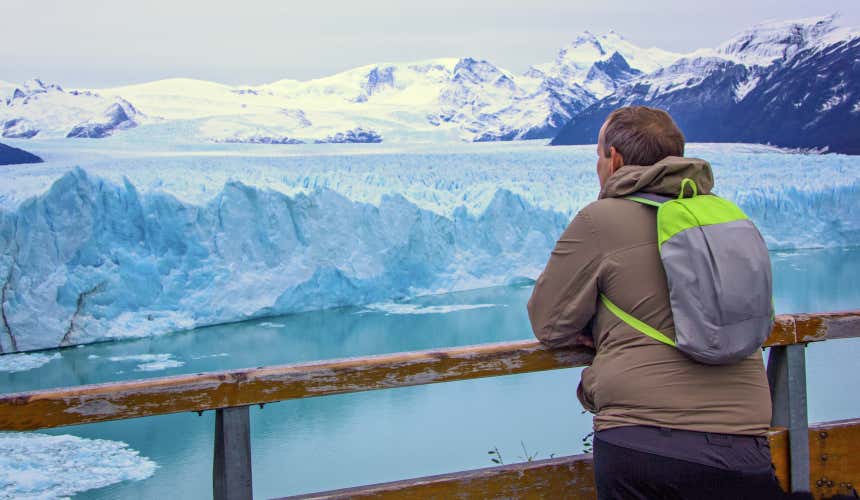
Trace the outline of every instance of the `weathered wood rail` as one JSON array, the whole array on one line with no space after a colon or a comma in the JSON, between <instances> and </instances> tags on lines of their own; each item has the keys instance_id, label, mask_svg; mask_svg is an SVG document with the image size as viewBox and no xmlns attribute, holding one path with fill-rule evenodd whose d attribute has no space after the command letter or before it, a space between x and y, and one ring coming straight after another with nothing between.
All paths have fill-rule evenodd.
<instances>
[{"instance_id":1,"label":"weathered wood rail","mask_svg":"<svg viewBox=\"0 0 860 500\"><path fill-rule=\"evenodd\" d=\"M217 410L213 488L215 498L251 498L250 426L247 406L303 398L584 366L590 363L593 352L587 349L548 350L537 342L529 340L296 364L226 371L0 395L0 431L22 431L191 411ZM777 445L785 434L787 459L783 478L788 478L792 490L805 491L822 478L810 476L810 441L807 420L804 345L809 342L860 336L860 310L837 313L779 315L766 345L771 348L768 371L774 405L773 426L786 429L775 433L771 440ZM589 463L575 456L551 460L454 474L446 480L425 478L414 481L453 485L480 484L490 488L490 483L462 479L467 476L519 478L520 484L537 486L550 471L565 469L588 475ZM853 461L851 467L840 473L847 478L843 484L860 484L860 464ZM420 494L402 484L393 490L403 499ZM840 428L839 432L853 439L851 446L860 446L860 434ZM507 490L471 490L480 496L498 491L500 497ZM588 496L588 489L583 482L583 495ZM824 485L835 480L825 476ZM468 489L456 494L468 496Z\"/></svg>"},{"instance_id":2,"label":"weathered wood rail","mask_svg":"<svg viewBox=\"0 0 860 500\"><path fill-rule=\"evenodd\" d=\"M576 498L596 498L591 454L562 457L392 482L286 497L281 500L414 499L487 498L570 498L574 491ZM860 444L860 418L812 425L808 431L813 458L810 467L812 477L818 478L813 486L819 496L850 495L856 486L845 479L860 471L860 454L857 449ZM789 450L787 429L775 428L769 436L772 458L779 478L784 489L788 489Z\"/></svg>"}]
</instances>

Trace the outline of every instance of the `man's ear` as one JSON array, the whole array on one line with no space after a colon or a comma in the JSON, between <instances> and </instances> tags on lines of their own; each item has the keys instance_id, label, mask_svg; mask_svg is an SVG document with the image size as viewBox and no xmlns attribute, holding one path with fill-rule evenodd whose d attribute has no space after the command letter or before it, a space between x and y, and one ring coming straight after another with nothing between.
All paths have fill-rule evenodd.
<instances>
[{"instance_id":1,"label":"man's ear","mask_svg":"<svg viewBox=\"0 0 860 500\"><path fill-rule=\"evenodd\" d=\"M624 165L624 161L622 155L618 152L614 146L610 146L610 175L619 169Z\"/></svg>"}]
</instances>

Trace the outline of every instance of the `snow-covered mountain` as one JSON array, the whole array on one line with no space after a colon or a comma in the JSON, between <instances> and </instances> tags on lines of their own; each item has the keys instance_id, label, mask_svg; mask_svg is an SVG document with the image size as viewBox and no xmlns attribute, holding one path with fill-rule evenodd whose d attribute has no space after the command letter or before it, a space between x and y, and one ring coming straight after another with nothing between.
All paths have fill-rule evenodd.
<instances>
[{"instance_id":1,"label":"snow-covered mountain","mask_svg":"<svg viewBox=\"0 0 860 500\"><path fill-rule=\"evenodd\" d=\"M596 35L586 32L560 51L554 61L533 66L521 76L487 61L468 57L437 59L407 63L388 63L363 66L323 78L306 81L283 80L261 86L233 86L191 79L171 79L115 88L66 92L58 86L35 81L21 86L0 81L0 128L5 137L101 137L138 124L151 123L181 131L187 139L223 142L278 143L399 140L452 140L485 141L552 137L572 117L624 82L678 58L678 54L637 47L615 33Z\"/></svg>"},{"instance_id":2,"label":"snow-covered mountain","mask_svg":"<svg viewBox=\"0 0 860 500\"><path fill-rule=\"evenodd\" d=\"M144 117L127 101L119 97L107 97L92 91L66 91L58 85L45 83L38 79L34 79L20 86L0 81L0 136L7 138L26 138L51 136L100 138L108 136L117 131L137 126Z\"/></svg>"},{"instance_id":3,"label":"snow-covered mountain","mask_svg":"<svg viewBox=\"0 0 860 500\"><path fill-rule=\"evenodd\" d=\"M599 128L608 113L623 105L646 105L665 109L673 115L689 141L712 142L745 142L768 143L788 147L811 148L856 154L860 153L857 134L860 129L860 68L860 30L838 26L836 15L795 21L763 23L739 34L716 48L699 50L651 73L634 79L575 117L553 140L553 144L589 144L595 142Z\"/></svg>"},{"instance_id":4,"label":"snow-covered mountain","mask_svg":"<svg viewBox=\"0 0 860 500\"><path fill-rule=\"evenodd\" d=\"M445 58L409 63L389 63L364 66L323 78L307 81L285 80L254 87L237 87L186 79L174 79L98 91L103 94L129 100L145 113L168 120L190 123L196 137L218 142L325 142L330 138L344 137L355 141L448 139L453 140L492 140L551 136L574 114L597 100L587 91L564 82L516 75L487 61L470 58Z\"/></svg>"},{"instance_id":5,"label":"snow-covered mountain","mask_svg":"<svg viewBox=\"0 0 860 500\"><path fill-rule=\"evenodd\" d=\"M631 80L644 73L649 73L670 64L683 55L656 48L640 48L627 40L613 30L608 33L596 35L586 31L565 47L561 49L553 62L532 66L526 74L538 77L555 77L563 81L580 85L597 98L602 98L614 92L618 86Z\"/></svg>"},{"instance_id":6,"label":"snow-covered mountain","mask_svg":"<svg viewBox=\"0 0 860 500\"><path fill-rule=\"evenodd\" d=\"M584 32L560 50L552 61L531 66L524 74L516 74L485 60L467 57L366 65L322 78L305 81L285 80L258 86L237 86L180 78L105 89L64 91L61 87L36 80L20 85L0 81L0 135L7 138L50 137L105 137L136 126L159 127L170 140L282 144L332 142L383 142L489 141L555 137L555 144L593 143L601 121L614 107L630 104L644 104L669 109L691 141L767 142L786 146L860 152L851 135L860 121L860 102L853 89L858 87L857 48L858 31L838 26L835 15L819 18L757 25L712 49L701 49L684 55L655 48L640 48L613 31L601 35Z\"/></svg>"}]
</instances>

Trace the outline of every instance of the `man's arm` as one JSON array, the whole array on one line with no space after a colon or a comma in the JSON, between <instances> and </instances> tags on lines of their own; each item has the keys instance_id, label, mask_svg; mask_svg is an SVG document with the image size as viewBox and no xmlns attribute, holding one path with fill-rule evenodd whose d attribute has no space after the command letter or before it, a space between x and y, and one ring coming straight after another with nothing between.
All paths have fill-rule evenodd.
<instances>
[{"instance_id":1,"label":"man's arm","mask_svg":"<svg viewBox=\"0 0 860 500\"><path fill-rule=\"evenodd\" d=\"M587 327L595 312L598 292L598 274L601 255L596 233L587 214L580 211L559 239L543 272L537 280L528 304L528 312L534 334L540 342L551 348L570 347L578 345L594 346L591 334Z\"/></svg>"}]
</instances>

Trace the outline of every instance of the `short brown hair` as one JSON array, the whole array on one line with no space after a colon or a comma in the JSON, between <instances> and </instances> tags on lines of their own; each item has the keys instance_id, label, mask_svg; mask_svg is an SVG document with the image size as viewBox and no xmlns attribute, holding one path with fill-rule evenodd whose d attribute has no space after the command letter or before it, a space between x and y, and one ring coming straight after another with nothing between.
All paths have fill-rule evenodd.
<instances>
[{"instance_id":1,"label":"short brown hair","mask_svg":"<svg viewBox=\"0 0 860 500\"><path fill-rule=\"evenodd\" d=\"M610 156L610 147L614 147L621 154L625 165L652 165L669 156L683 156L685 141L683 134L666 111L644 106L630 106L617 109L608 115L604 137L604 156Z\"/></svg>"}]
</instances>

